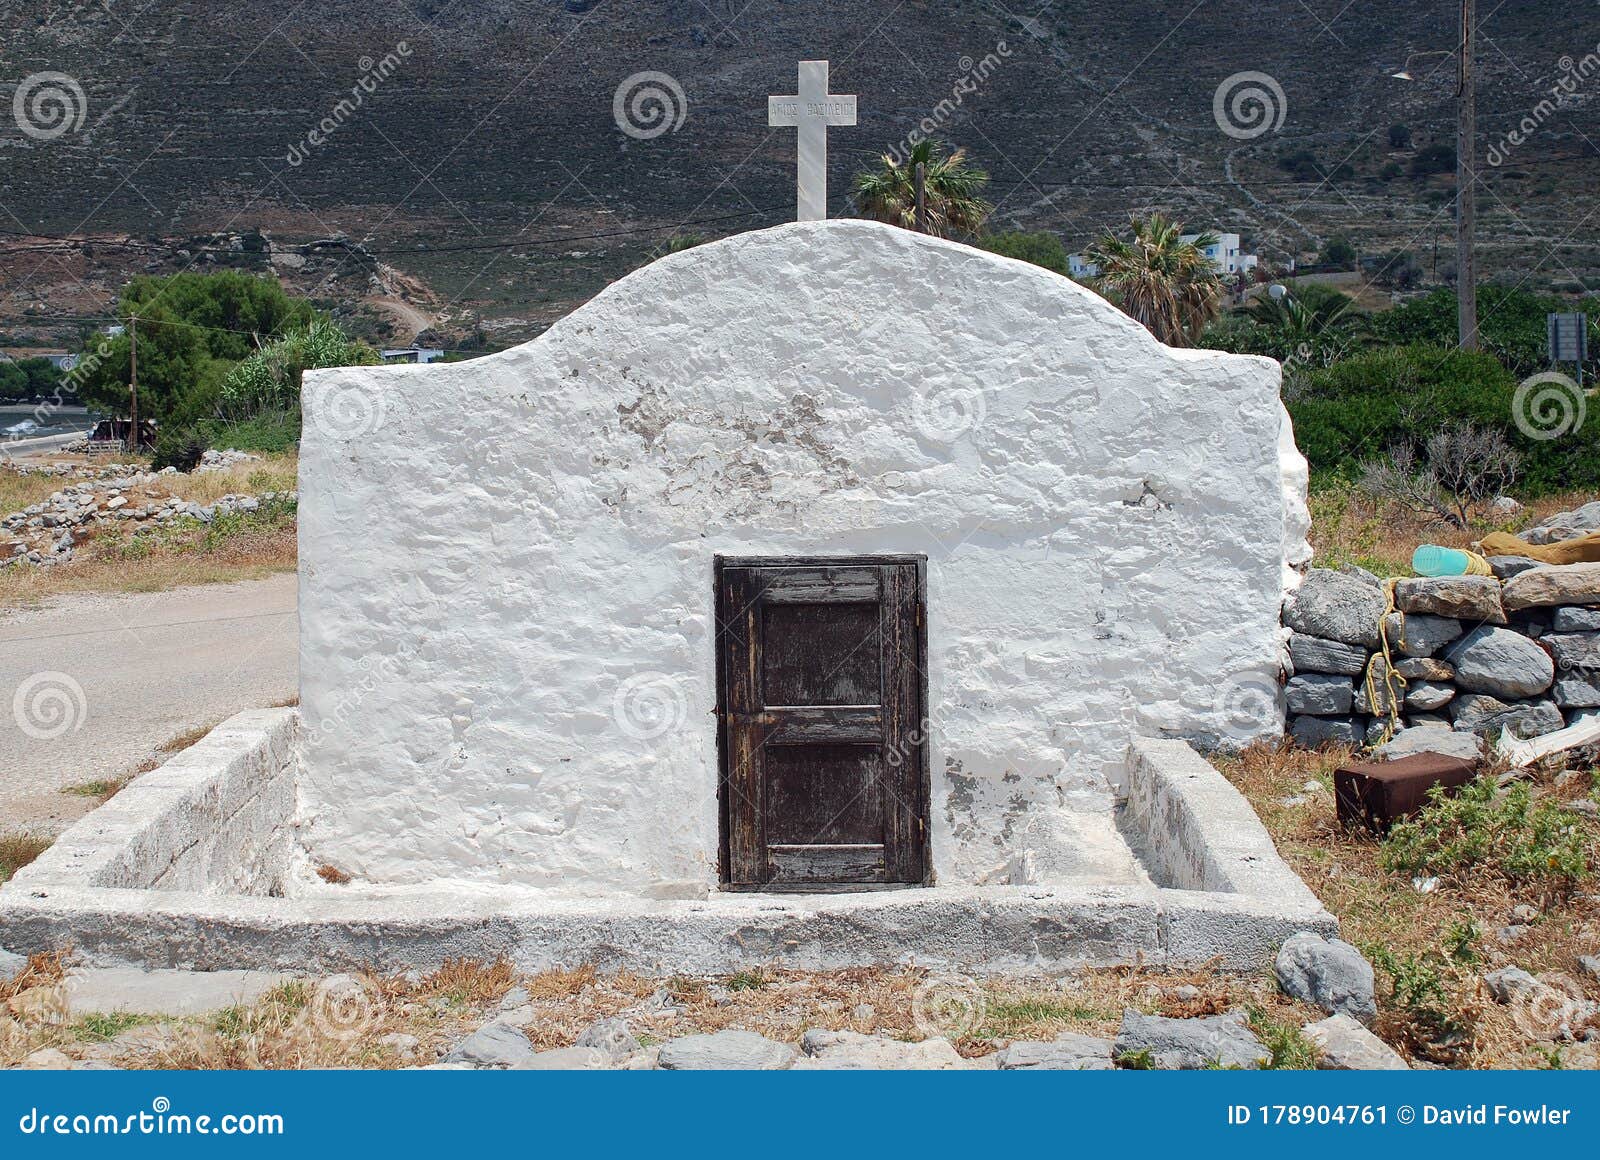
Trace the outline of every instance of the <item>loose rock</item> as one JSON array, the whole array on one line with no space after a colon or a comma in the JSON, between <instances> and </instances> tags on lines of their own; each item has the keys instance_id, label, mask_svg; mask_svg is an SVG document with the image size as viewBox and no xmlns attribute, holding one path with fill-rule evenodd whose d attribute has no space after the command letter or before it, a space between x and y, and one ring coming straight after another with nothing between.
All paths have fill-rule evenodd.
<instances>
[{"instance_id":1,"label":"loose rock","mask_svg":"<svg viewBox=\"0 0 1600 1160\"><path fill-rule=\"evenodd\" d=\"M577 1038L575 1046L579 1048L598 1050L614 1062L641 1050L641 1046L624 1019L617 1018L601 1019L589 1026Z\"/></svg>"},{"instance_id":2,"label":"loose rock","mask_svg":"<svg viewBox=\"0 0 1600 1160\"><path fill-rule=\"evenodd\" d=\"M1205 1018L1176 1019L1144 1014L1127 1008L1114 1044L1114 1056L1119 1062L1146 1054L1157 1069L1193 1070L1216 1065L1256 1070L1270 1060L1271 1053L1251 1031L1244 1013L1237 1011Z\"/></svg>"},{"instance_id":3,"label":"loose rock","mask_svg":"<svg viewBox=\"0 0 1600 1160\"><path fill-rule=\"evenodd\" d=\"M1421 753L1438 753L1467 760L1478 760L1481 756L1482 740L1474 733L1442 728L1437 724L1422 724L1401 730L1388 742L1375 751L1376 756L1388 761Z\"/></svg>"},{"instance_id":4,"label":"loose rock","mask_svg":"<svg viewBox=\"0 0 1600 1160\"><path fill-rule=\"evenodd\" d=\"M945 1038L935 1038L911 1043L849 1031L834 1031L815 1029L805 1032L801 1042L803 1057L795 1063L794 1070L943 1070L966 1069L969 1065Z\"/></svg>"},{"instance_id":5,"label":"loose rock","mask_svg":"<svg viewBox=\"0 0 1600 1160\"><path fill-rule=\"evenodd\" d=\"M1111 1069L1113 1045L1109 1040L1064 1031L1053 1042L1016 1042L999 1053L998 1067L1002 1070L1097 1070Z\"/></svg>"},{"instance_id":6,"label":"loose rock","mask_svg":"<svg viewBox=\"0 0 1600 1160\"><path fill-rule=\"evenodd\" d=\"M670 1070L781 1070L789 1067L795 1058L795 1048L747 1031L728 1030L710 1034L694 1035L671 1041L662 1046L659 1055L659 1067Z\"/></svg>"},{"instance_id":7,"label":"loose rock","mask_svg":"<svg viewBox=\"0 0 1600 1160\"><path fill-rule=\"evenodd\" d=\"M1304 1036L1320 1051L1319 1070L1409 1070L1408 1066L1402 1057L1355 1019L1343 1014L1334 1014L1326 1019L1305 1025Z\"/></svg>"},{"instance_id":8,"label":"loose rock","mask_svg":"<svg viewBox=\"0 0 1600 1160\"><path fill-rule=\"evenodd\" d=\"M1458 695L1448 707L1455 729L1486 734L1508 729L1515 737L1528 738L1555 731L1564 727L1564 718L1552 700L1544 699L1531 701L1505 702L1486 694L1467 693Z\"/></svg>"},{"instance_id":9,"label":"loose rock","mask_svg":"<svg viewBox=\"0 0 1600 1160\"><path fill-rule=\"evenodd\" d=\"M520 1030L499 1022L490 1022L456 1045L443 1059L444 1064L465 1064L473 1067L492 1068L507 1068L531 1061L536 1053L526 1037Z\"/></svg>"},{"instance_id":10,"label":"loose rock","mask_svg":"<svg viewBox=\"0 0 1600 1160\"><path fill-rule=\"evenodd\" d=\"M1275 969L1278 981L1285 994L1314 1004L1331 1013L1345 1014L1369 1024L1376 1015L1374 976L1373 968L1355 947L1341 940L1329 940L1310 932L1300 932L1284 942L1276 958Z\"/></svg>"}]
</instances>

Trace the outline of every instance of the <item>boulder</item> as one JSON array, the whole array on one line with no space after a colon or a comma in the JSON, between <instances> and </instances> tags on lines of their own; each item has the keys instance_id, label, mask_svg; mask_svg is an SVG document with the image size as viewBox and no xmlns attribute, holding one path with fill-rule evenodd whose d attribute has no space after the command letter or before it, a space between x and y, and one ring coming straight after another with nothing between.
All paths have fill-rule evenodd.
<instances>
[{"instance_id":1,"label":"boulder","mask_svg":"<svg viewBox=\"0 0 1600 1160\"><path fill-rule=\"evenodd\" d=\"M1600 956L1590 955L1582 955L1577 957L1580 969L1593 980L1600 981Z\"/></svg>"},{"instance_id":2,"label":"boulder","mask_svg":"<svg viewBox=\"0 0 1600 1160\"><path fill-rule=\"evenodd\" d=\"M1405 615L1393 613L1386 619L1386 631L1392 650L1396 647L1404 657L1430 657L1461 635L1461 624L1457 619L1427 615Z\"/></svg>"},{"instance_id":3,"label":"boulder","mask_svg":"<svg viewBox=\"0 0 1600 1160\"><path fill-rule=\"evenodd\" d=\"M1354 563L1347 563L1340 566L1337 570L1340 574L1351 577L1380 590L1384 587L1382 579L1370 571Z\"/></svg>"},{"instance_id":4,"label":"boulder","mask_svg":"<svg viewBox=\"0 0 1600 1160\"><path fill-rule=\"evenodd\" d=\"M1502 624L1506 622L1501 600L1501 582L1492 576L1411 577L1398 581L1395 587L1397 607L1403 612L1429 614L1481 623Z\"/></svg>"},{"instance_id":5,"label":"boulder","mask_svg":"<svg viewBox=\"0 0 1600 1160\"><path fill-rule=\"evenodd\" d=\"M1528 557L1514 556L1493 556L1487 558L1492 571L1497 578L1504 580L1528 570L1540 566L1539 562Z\"/></svg>"},{"instance_id":6,"label":"boulder","mask_svg":"<svg viewBox=\"0 0 1600 1160\"><path fill-rule=\"evenodd\" d=\"M1564 717L1551 699L1504 702L1488 694L1464 693L1458 695L1448 706L1454 729L1487 734L1509 729L1513 736L1526 739L1555 731L1565 726Z\"/></svg>"},{"instance_id":7,"label":"boulder","mask_svg":"<svg viewBox=\"0 0 1600 1160\"><path fill-rule=\"evenodd\" d=\"M1509 610L1600 602L1600 562L1564 565L1545 565L1527 570L1506 581L1503 596L1504 607Z\"/></svg>"},{"instance_id":8,"label":"boulder","mask_svg":"<svg viewBox=\"0 0 1600 1160\"><path fill-rule=\"evenodd\" d=\"M1324 717L1304 715L1291 718L1290 734L1297 743L1310 749L1327 743L1344 744L1358 744L1364 736L1364 728L1357 719L1349 717Z\"/></svg>"},{"instance_id":9,"label":"boulder","mask_svg":"<svg viewBox=\"0 0 1600 1160\"><path fill-rule=\"evenodd\" d=\"M1387 760L1393 760L1422 753L1437 753L1468 760L1476 760L1481 757L1482 740L1474 733L1457 731L1435 724L1414 725L1401 731L1374 752L1377 757Z\"/></svg>"},{"instance_id":10,"label":"boulder","mask_svg":"<svg viewBox=\"0 0 1600 1160\"><path fill-rule=\"evenodd\" d=\"M1254 1070L1270 1061L1271 1053L1253 1033L1243 1012L1235 1011L1205 1018L1177 1019L1143 1014L1127 1008L1113 1046L1114 1058L1125 1067L1132 1058L1147 1058L1155 1068L1166 1070L1195 1070L1216 1066Z\"/></svg>"},{"instance_id":11,"label":"boulder","mask_svg":"<svg viewBox=\"0 0 1600 1160\"><path fill-rule=\"evenodd\" d=\"M1554 609L1551 624L1552 631L1560 633L1600 631L1600 609L1565 606Z\"/></svg>"},{"instance_id":12,"label":"boulder","mask_svg":"<svg viewBox=\"0 0 1600 1160\"><path fill-rule=\"evenodd\" d=\"M1544 645L1548 648L1556 666L1564 672L1579 670L1600 672L1600 632L1585 632L1581 633L1551 633L1543 638Z\"/></svg>"},{"instance_id":13,"label":"boulder","mask_svg":"<svg viewBox=\"0 0 1600 1160\"><path fill-rule=\"evenodd\" d=\"M1311 569L1284 615L1284 623L1298 633L1371 649L1379 647L1378 626L1385 609L1385 593L1360 579L1326 569Z\"/></svg>"},{"instance_id":14,"label":"boulder","mask_svg":"<svg viewBox=\"0 0 1600 1160\"><path fill-rule=\"evenodd\" d=\"M1554 679L1554 666L1549 653L1528 638L1508 629L1484 626L1474 630L1448 649L1446 657L1456 670L1455 683L1463 691L1489 694L1502 699L1517 699L1535 696L1549 689Z\"/></svg>"},{"instance_id":15,"label":"boulder","mask_svg":"<svg viewBox=\"0 0 1600 1160\"><path fill-rule=\"evenodd\" d=\"M1397 673L1408 681L1451 681L1454 676L1454 667L1446 661L1432 657L1407 657L1396 662L1394 668Z\"/></svg>"},{"instance_id":16,"label":"boulder","mask_svg":"<svg viewBox=\"0 0 1600 1160\"><path fill-rule=\"evenodd\" d=\"M594 1048L576 1046L539 1052L529 1058L512 1066L510 1070L600 1070L609 1068L615 1061L603 1051Z\"/></svg>"},{"instance_id":17,"label":"boulder","mask_svg":"<svg viewBox=\"0 0 1600 1160\"><path fill-rule=\"evenodd\" d=\"M947 1039L935 1038L917 1042L908 1042L849 1031L813 1029L803 1035L801 1045L803 1055L794 1065L794 1070L945 1070L966 1069L970 1064L959 1055Z\"/></svg>"},{"instance_id":18,"label":"boulder","mask_svg":"<svg viewBox=\"0 0 1600 1160\"><path fill-rule=\"evenodd\" d=\"M1098 1070L1111 1069L1113 1045L1110 1040L1064 1031L1051 1042L1016 1042L999 1052L999 1065L1000 1070Z\"/></svg>"},{"instance_id":19,"label":"boulder","mask_svg":"<svg viewBox=\"0 0 1600 1160\"><path fill-rule=\"evenodd\" d=\"M1564 708L1591 708L1600 707L1600 671L1592 670L1561 675L1552 686L1552 697L1557 706Z\"/></svg>"},{"instance_id":20,"label":"boulder","mask_svg":"<svg viewBox=\"0 0 1600 1160\"><path fill-rule=\"evenodd\" d=\"M775 1042L755 1033L741 1030L725 1030L710 1034L698 1034L670 1041L662 1045L658 1057L659 1067L669 1070L779 1070L789 1068L797 1054L792 1046Z\"/></svg>"},{"instance_id":21,"label":"boulder","mask_svg":"<svg viewBox=\"0 0 1600 1160\"><path fill-rule=\"evenodd\" d=\"M476 1068L507 1068L532 1061L536 1053L526 1037L520 1030L499 1022L490 1022L457 1044L443 1059L444 1064L461 1064Z\"/></svg>"},{"instance_id":22,"label":"boulder","mask_svg":"<svg viewBox=\"0 0 1600 1160\"><path fill-rule=\"evenodd\" d=\"M1323 673L1356 675L1364 672L1368 655L1366 648L1293 632L1289 644L1289 653L1295 673Z\"/></svg>"},{"instance_id":23,"label":"boulder","mask_svg":"<svg viewBox=\"0 0 1600 1160\"><path fill-rule=\"evenodd\" d=\"M0 948L0 981L10 981L20 974L27 965L27 957Z\"/></svg>"},{"instance_id":24,"label":"boulder","mask_svg":"<svg viewBox=\"0 0 1600 1160\"><path fill-rule=\"evenodd\" d=\"M1355 1019L1343 1014L1334 1014L1326 1019L1306 1025L1303 1030L1305 1037L1319 1052L1319 1070L1410 1070L1402 1057Z\"/></svg>"},{"instance_id":25,"label":"boulder","mask_svg":"<svg viewBox=\"0 0 1600 1160\"><path fill-rule=\"evenodd\" d=\"M1374 969L1355 947L1341 940L1329 940L1311 932L1300 932L1282 943L1275 962L1275 970L1280 987L1288 996L1315 1004L1330 1013L1345 1014L1369 1024L1376 1016Z\"/></svg>"},{"instance_id":26,"label":"boulder","mask_svg":"<svg viewBox=\"0 0 1600 1160\"><path fill-rule=\"evenodd\" d=\"M1558 542L1585 534L1600 528L1600 502L1591 502L1575 510L1556 513L1523 532L1520 537L1530 544L1540 545Z\"/></svg>"},{"instance_id":27,"label":"boulder","mask_svg":"<svg viewBox=\"0 0 1600 1160\"><path fill-rule=\"evenodd\" d=\"M1448 683L1433 681L1415 681L1407 687L1404 705L1407 710L1431 711L1441 708L1456 696L1456 687Z\"/></svg>"},{"instance_id":28,"label":"boulder","mask_svg":"<svg viewBox=\"0 0 1600 1160\"><path fill-rule=\"evenodd\" d=\"M1287 707L1293 713L1331 716L1348 713L1352 706L1354 690L1350 677L1314 672L1301 674L1290 679L1285 690Z\"/></svg>"},{"instance_id":29,"label":"boulder","mask_svg":"<svg viewBox=\"0 0 1600 1160\"><path fill-rule=\"evenodd\" d=\"M1390 716L1394 696L1398 693L1403 694L1403 689L1391 688L1391 682L1387 679L1390 665L1381 654L1373 655L1370 666L1370 680L1365 677L1356 679L1355 710L1360 713L1369 713L1386 718ZM1369 698L1369 688L1376 695Z\"/></svg>"},{"instance_id":30,"label":"boulder","mask_svg":"<svg viewBox=\"0 0 1600 1160\"><path fill-rule=\"evenodd\" d=\"M1503 967L1487 973L1482 977L1493 998L1498 1002L1504 1004L1509 1003L1520 996L1538 994L1545 986L1527 971L1514 967Z\"/></svg>"},{"instance_id":31,"label":"boulder","mask_svg":"<svg viewBox=\"0 0 1600 1160\"><path fill-rule=\"evenodd\" d=\"M575 1047L599 1051L612 1061L618 1061L640 1050L641 1046L624 1019L614 1017L597 1021L584 1030L576 1040Z\"/></svg>"}]
</instances>

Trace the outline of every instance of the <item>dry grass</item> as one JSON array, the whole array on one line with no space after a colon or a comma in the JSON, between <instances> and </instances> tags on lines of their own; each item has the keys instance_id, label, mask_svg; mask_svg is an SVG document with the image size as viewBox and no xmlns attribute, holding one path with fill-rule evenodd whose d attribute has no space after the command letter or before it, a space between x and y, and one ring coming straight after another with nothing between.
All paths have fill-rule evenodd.
<instances>
[{"instance_id":1,"label":"dry grass","mask_svg":"<svg viewBox=\"0 0 1600 1160\"><path fill-rule=\"evenodd\" d=\"M4 883L16 872L33 861L51 845L50 839L23 834L0 834L0 883Z\"/></svg>"},{"instance_id":2,"label":"dry grass","mask_svg":"<svg viewBox=\"0 0 1600 1160\"><path fill-rule=\"evenodd\" d=\"M1174 1016L1204 1015L1245 1005L1270 1040L1320 1014L1280 996L1265 975L1238 977L1207 970L1173 973L1136 968L1082 973L1065 980L951 982L910 967L803 972L769 968L717 979L659 978L626 972L604 976L588 966L518 978L509 964L454 960L427 976L348 976L318 984L297 981L278 988L251 1007L230 1009L205 1019L120 1027L64 1022L50 997L57 978L39 974L12 993L30 991L21 1005L42 1015L0 1028L0 1066L47 1046L77 1058L106 1059L127 1067L234 1068L396 1067L433 1061L496 1012L514 985L526 990L531 1017L523 1030L537 1050L569 1046L596 1019L621 1015L644 1046L691 1034L739 1027L794 1044L808 1028L863 1031L914 1042L943 1031L967 1057L983 1056L1016 1039L1047 1039L1065 1029L1112 1036L1126 1007Z\"/></svg>"},{"instance_id":3,"label":"dry grass","mask_svg":"<svg viewBox=\"0 0 1600 1160\"><path fill-rule=\"evenodd\" d=\"M1578 969L1577 955L1600 953L1600 898L1592 882L1569 897L1552 899L1523 937L1508 945L1496 933L1514 922L1513 907L1531 901L1526 892L1489 874L1464 873L1442 878L1431 892L1420 891L1409 876L1386 872L1379 862L1379 841L1336 825L1331 772L1350 757L1348 749L1309 752L1285 746L1256 746L1239 756L1213 758L1230 780L1249 798L1286 859L1341 922L1343 938L1370 952L1381 947L1399 959L1435 964L1440 970L1455 1013L1475 1031L1459 1050L1433 1053L1423 1044L1408 1012L1381 1001L1377 1032L1407 1054L1464 1067L1547 1067L1549 1056L1514 1023L1512 1009L1489 1002L1479 978L1486 970L1515 965L1536 974L1553 972L1570 978L1592 998L1600 1000L1600 987ZM1587 773L1555 783L1556 769L1541 771L1538 784L1547 792L1563 798L1581 795L1590 784ZM1593 848L1600 850L1600 828L1590 821ZM1323 788L1309 795L1302 786L1313 779ZM1380 997L1391 980L1380 978Z\"/></svg>"},{"instance_id":4,"label":"dry grass","mask_svg":"<svg viewBox=\"0 0 1600 1160\"><path fill-rule=\"evenodd\" d=\"M1309 497L1313 523L1311 537L1317 566L1335 568L1347 563L1357 564L1385 577L1411 575L1410 559L1418 544L1429 543L1465 549L1491 531L1519 532L1560 511L1571 510L1595 499L1593 493L1571 492L1531 501L1525 510L1512 517L1497 517L1478 511L1469 530L1462 531L1406 513L1376 507L1351 486L1341 485L1321 489Z\"/></svg>"},{"instance_id":5,"label":"dry grass","mask_svg":"<svg viewBox=\"0 0 1600 1160\"><path fill-rule=\"evenodd\" d=\"M317 867L315 872L322 881L334 885L341 885L348 884L352 879L351 875L329 864L324 864Z\"/></svg>"}]
</instances>

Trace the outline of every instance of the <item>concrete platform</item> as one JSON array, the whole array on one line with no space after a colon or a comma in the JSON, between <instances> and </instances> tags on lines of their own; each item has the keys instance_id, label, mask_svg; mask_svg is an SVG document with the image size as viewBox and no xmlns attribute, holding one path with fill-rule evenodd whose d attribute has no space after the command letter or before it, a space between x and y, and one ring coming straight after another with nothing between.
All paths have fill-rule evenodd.
<instances>
[{"instance_id":1,"label":"concrete platform","mask_svg":"<svg viewBox=\"0 0 1600 1160\"><path fill-rule=\"evenodd\" d=\"M1183 741L1136 739L1129 749L1129 797L1121 828L1143 860L1140 872L1054 880L1039 886L944 887L839 895L708 894L705 898L564 897L533 889L448 883L376 890L334 887L314 896L296 893L293 792L298 712L285 709L242 713L70 829L55 846L0 890L0 946L20 953L71 946L80 963L203 970L315 971L430 968L451 957L506 958L523 971L591 964L600 969L711 974L766 964L809 969L904 963L996 974L1035 974L1128 963L1198 964L1213 959L1237 970L1258 969L1297 930L1335 934L1338 924L1280 858L1244 798Z\"/></svg>"}]
</instances>

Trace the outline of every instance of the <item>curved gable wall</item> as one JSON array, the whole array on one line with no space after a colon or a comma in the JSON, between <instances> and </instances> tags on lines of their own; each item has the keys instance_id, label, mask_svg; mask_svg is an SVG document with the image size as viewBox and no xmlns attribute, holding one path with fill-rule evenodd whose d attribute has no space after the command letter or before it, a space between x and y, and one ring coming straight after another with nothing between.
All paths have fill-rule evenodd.
<instances>
[{"instance_id":1,"label":"curved gable wall","mask_svg":"<svg viewBox=\"0 0 1600 1160\"><path fill-rule=\"evenodd\" d=\"M676 254L619 281L533 343L468 363L308 372L300 508L304 833L314 858L376 882L450 878L669 895L715 883L717 838L712 556L918 552L928 554L933 858L941 882L1092 871L1095 853L1076 844L1075 815L1110 809L1134 730L1246 740L1278 730L1279 605L1286 532L1277 366L1270 360L1168 349L1088 290L1027 264L870 222L783 225Z\"/></svg>"}]
</instances>

